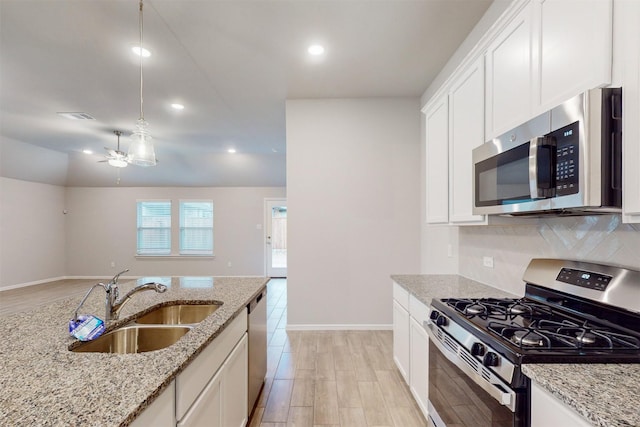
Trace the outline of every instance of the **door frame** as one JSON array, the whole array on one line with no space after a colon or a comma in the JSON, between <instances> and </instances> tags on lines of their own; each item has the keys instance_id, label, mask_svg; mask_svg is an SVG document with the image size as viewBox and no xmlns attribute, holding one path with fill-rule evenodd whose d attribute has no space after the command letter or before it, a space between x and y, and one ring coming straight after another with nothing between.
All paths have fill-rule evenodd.
<instances>
[{"instance_id":1,"label":"door frame","mask_svg":"<svg viewBox=\"0 0 640 427\"><path fill-rule=\"evenodd\" d=\"M277 198L264 198L264 216L263 239L264 269L264 273L265 277L272 277L268 274L269 272L269 268L268 263L270 258L269 255L269 246L267 243L267 233L270 227L271 215L270 205L275 204L282 203L282 206L287 206L287 197L279 197ZM286 268L283 276L273 276L276 277L286 277L287 273Z\"/></svg>"}]
</instances>

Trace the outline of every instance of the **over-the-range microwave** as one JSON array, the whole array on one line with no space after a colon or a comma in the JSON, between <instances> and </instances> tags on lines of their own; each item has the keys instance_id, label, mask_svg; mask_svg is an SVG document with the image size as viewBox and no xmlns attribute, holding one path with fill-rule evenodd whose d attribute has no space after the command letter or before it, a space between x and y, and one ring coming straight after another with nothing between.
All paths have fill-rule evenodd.
<instances>
[{"instance_id":1,"label":"over-the-range microwave","mask_svg":"<svg viewBox=\"0 0 640 427\"><path fill-rule=\"evenodd\" d=\"M622 196L622 88L592 89L579 95L473 150L473 162L474 214L531 215L567 215L620 212Z\"/></svg>"}]
</instances>

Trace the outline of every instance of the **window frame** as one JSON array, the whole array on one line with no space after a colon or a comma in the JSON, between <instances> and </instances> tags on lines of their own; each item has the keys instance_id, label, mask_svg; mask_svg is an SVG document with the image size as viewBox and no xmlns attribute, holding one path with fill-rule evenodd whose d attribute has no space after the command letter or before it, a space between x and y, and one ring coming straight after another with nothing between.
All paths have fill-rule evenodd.
<instances>
[{"instance_id":1,"label":"window frame","mask_svg":"<svg viewBox=\"0 0 640 427\"><path fill-rule=\"evenodd\" d=\"M178 249L177 254L182 257L210 257L214 255L215 243L215 234L214 230L215 226L215 205L212 199L178 199L178 223L177 227L178 239ZM183 217L183 204L187 203L208 203L211 207L211 227L188 227L184 226ZM194 229L198 228L203 229L210 229L211 248L210 251L206 251L189 250L183 249L183 231L190 228Z\"/></svg>"},{"instance_id":2,"label":"window frame","mask_svg":"<svg viewBox=\"0 0 640 427\"><path fill-rule=\"evenodd\" d=\"M146 257L155 257L170 256L172 253L173 238L172 240L173 228L173 204L171 199L138 199L136 202L136 255ZM141 226L141 221L140 210L143 203L169 203L169 227L147 227ZM140 240L141 233L141 229L149 229L168 230L168 249L161 252L150 252L140 248L141 238Z\"/></svg>"}]
</instances>

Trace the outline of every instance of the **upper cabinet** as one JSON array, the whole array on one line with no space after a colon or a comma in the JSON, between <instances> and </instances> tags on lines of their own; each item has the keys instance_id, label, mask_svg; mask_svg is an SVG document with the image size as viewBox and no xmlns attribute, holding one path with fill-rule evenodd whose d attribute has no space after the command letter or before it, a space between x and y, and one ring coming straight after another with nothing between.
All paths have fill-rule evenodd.
<instances>
[{"instance_id":1,"label":"upper cabinet","mask_svg":"<svg viewBox=\"0 0 640 427\"><path fill-rule=\"evenodd\" d=\"M611 84L612 60L612 39L613 7L612 0L538 0L533 3L534 22L533 39L538 46L533 50L539 54L534 64L537 68L534 74L534 113L543 112L586 90Z\"/></svg>"},{"instance_id":2,"label":"upper cabinet","mask_svg":"<svg viewBox=\"0 0 640 427\"><path fill-rule=\"evenodd\" d=\"M424 109L425 119L425 145L426 193L426 222L433 224L448 224L448 195L449 191L448 180L448 101L446 95L438 98Z\"/></svg>"},{"instance_id":3,"label":"upper cabinet","mask_svg":"<svg viewBox=\"0 0 640 427\"><path fill-rule=\"evenodd\" d=\"M520 9L489 44L486 50L486 140L500 135L545 111L588 89L609 85L611 81L613 23L613 0L533 0L514 2Z\"/></svg>"},{"instance_id":4,"label":"upper cabinet","mask_svg":"<svg viewBox=\"0 0 640 427\"><path fill-rule=\"evenodd\" d=\"M533 4L527 4L496 37L486 50L486 108L485 112L486 122L486 140L502 134L531 118L532 104L532 83L533 79L532 54L532 18Z\"/></svg>"},{"instance_id":5,"label":"upper cabinet","mask_svg":"<svg viewBox=\"0 0 640 427\"><path fill-rule=\"evenodd\" d=\"M453 81L449 95L449 221L456 224L479 223L486 223L486 215L472 215L474 194L472 174L472 150L484 143L484 62L482 56Z\"/></svg>"}]
</instances>

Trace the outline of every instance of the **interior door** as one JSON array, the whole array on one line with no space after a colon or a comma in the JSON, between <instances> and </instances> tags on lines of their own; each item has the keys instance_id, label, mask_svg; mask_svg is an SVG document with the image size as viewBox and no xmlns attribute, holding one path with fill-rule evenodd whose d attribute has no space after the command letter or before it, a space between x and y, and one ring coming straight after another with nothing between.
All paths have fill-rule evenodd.
<instances>
[{"instance_id":1,"label":"interior door","mask_svg":"<svg viewBox=\"0 0 640 427\"><path fill-rule=\"evenodd\" d=\"M270 199L265 201L266 221L266 273L268 277L287 277L287 210L286 199Z\"/></svg>"}]
</instances>

